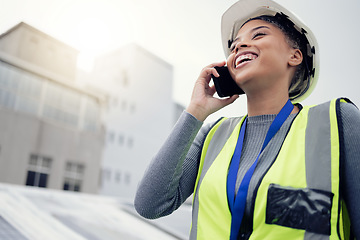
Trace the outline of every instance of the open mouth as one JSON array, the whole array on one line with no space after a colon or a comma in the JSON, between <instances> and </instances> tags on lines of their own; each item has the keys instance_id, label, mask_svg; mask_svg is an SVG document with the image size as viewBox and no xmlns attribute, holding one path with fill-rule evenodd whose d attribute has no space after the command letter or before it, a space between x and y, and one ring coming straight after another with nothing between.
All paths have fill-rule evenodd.
<instances>
[{"instance_id":1,"label":"open mouth","mask_svg":"<svg viewBox=\"0 0 360 240\"><path fill-rule=\"evenodd\" d=\"M235 62L235 66L236 68L243 65L244 64L251 61L256 59L258 56L256 54L252 53L245 53L247 54L242 54L236 58Z\"/></svg>"}]
</instances>

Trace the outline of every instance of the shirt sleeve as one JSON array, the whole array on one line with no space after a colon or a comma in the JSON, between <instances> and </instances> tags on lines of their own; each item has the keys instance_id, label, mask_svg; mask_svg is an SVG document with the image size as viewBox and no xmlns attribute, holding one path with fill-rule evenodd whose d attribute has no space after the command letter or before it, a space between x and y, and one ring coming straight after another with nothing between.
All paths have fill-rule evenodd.
<instances>
[{"instance_id":1,"label":"shirt sleeve","mask_svg":"<svg viewBox=\"0 0 360 240\"><path fill-rule=\"evenodd\" d=\"M360 149L360 111L353 104L341 103L340 106L340 113L342 125L344 146L344 155L341 164L341 183L342 193L348 210L353 232L357 240L360 239L360 210L358 200L360 197Z\"/></svg>"},{"instance_id":2,"label":"shirt sleeve","mask_svg":"<svg viewBox=\"0 0 360 240\"><path fill-rule=\"evenodd\" d=\"M199 161L201 153L202 146L207 133L210 128L210 124L201 127L203 123L188 113L184 111L175 125L171 133L161 148L152 160L138 186L135 198L134 205L137 212L142 216L149 219L153 219L168 215L177 209L193 192L198 170Z\"/></svg>"}]
</instances>

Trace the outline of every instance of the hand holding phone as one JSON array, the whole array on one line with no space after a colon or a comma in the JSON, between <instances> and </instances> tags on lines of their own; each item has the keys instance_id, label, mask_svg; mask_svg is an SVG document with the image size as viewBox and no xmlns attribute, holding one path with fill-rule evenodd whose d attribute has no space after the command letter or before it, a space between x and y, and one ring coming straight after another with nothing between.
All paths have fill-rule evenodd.
<instances>
[{"instance_id":1,"label":"hand holding phone","mask_svg":"<svg viewBox=\"0 0 360 240\"><path fill-rule=\"evenodd\" d=\"M215 66L214 68L216 69L220 76L218 77L214 77L216 76L212 75L213 83L214 81L215 88L219 97L229 97L235 95L239 95L244 94L244 92L236 83L232 78L226 66L220 67Z\"/></svg>"},{"instance_id":2,"label":"hand holding phone","mask_svg":"<svg viewBox=\"0 0 360 240\"><path fill-rule=\"evenodd\" d=\"M211 86L210 87L209 83L213 74L219 76L219 81L223 81L222 77L227 76L220 70L214 69L218 67L224 66L226 62L222 61L217 63L210 64L204 68L202 70L194 86L190 102L186 110L190 114L200 121L203 121L211 114L234 102L239 96L236 94L230 97L220 99L214 96L216 89L215 85ZM221 96L226 96L224 95L220 93ZM227 70L225 67L225 73ZM229 76L232 81L231 77Z\"/></svg>"}]
</instances>

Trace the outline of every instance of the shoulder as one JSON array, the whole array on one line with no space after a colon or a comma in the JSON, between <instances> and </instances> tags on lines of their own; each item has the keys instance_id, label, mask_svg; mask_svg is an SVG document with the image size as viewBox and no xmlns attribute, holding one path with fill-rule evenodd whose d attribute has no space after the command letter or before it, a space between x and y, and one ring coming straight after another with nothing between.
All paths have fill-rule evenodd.
<instances>
[{"instance_id":1,"label":"shoulder","mask_svg":"<svg viewBox=\"0 0 360 240\"><path fill-rule=\"evenodd\" d=\"M345 145L355 147L357 148L358 144L360 144L360 128L357 126L360 126L360 112L357 107L353 104L352 103L340 102L340 104L338 104L338 120L340 135L345 144Z\"/></svg>"},{"instance_id":2,"label":"shoulder","mask_svg":"<svg viewBox=\"0 0 360 240\"><path fill-rule=\"evenodd\" d=\"M337 98L339 99L334 99L331 101L326 102L319 104L311 106L307 106L303 107L301 105L301 109L306 108L316 112L322 109L324 110L329 108L334 101L335 105L336 113L340 120L347 120L345 121L360 119L360 112L356 105L353 103L348 99L342 98Z\"/></svg>"},{"instance_id":3,"label":"shoulder","mask_svg":"<svg viewBox=\"0 0 360 240\"><path fill-rule=\"evenodd\" d=\"M340 102L339 106L338 104L340 117L343 122L348 122L350 123L354 121L360 121L360 112L356 106L356 105L350 102Z\"/></svg>"},{"instance_id":4,"label":"shoulder","mask_svg":"<svg viewBox=\"0 0 360 240\"><path fill-rule=\"evenodd\" d=\"M346 101L342 101L337 104L337 110L339 129L341 139L344 141L345 145L348 149L353 147L357 148L358 144L360 144L360 128L357 127L360 125L360 112L356 106L357 105L353 104L350 100Z\"/></svg>"}]
</instances>

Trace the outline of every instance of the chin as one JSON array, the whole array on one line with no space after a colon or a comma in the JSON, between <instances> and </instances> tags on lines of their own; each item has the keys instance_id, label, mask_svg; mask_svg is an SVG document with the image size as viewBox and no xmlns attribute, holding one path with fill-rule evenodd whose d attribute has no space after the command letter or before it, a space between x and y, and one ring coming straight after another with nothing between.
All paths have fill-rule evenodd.
<instances>
[{"instance_id":1,"label":"chin","mask_svg":"<svg viewBox=\"0 0 360 240\"><path fill-rule=\"evenodd\" d=\"M239 75L235 75L233 79L234 79L234 80L237 84L238 85L240 86L245 84L253 79L253 77L248 75L242 74L237 74Z\"/></svg>"}]
</instances>

